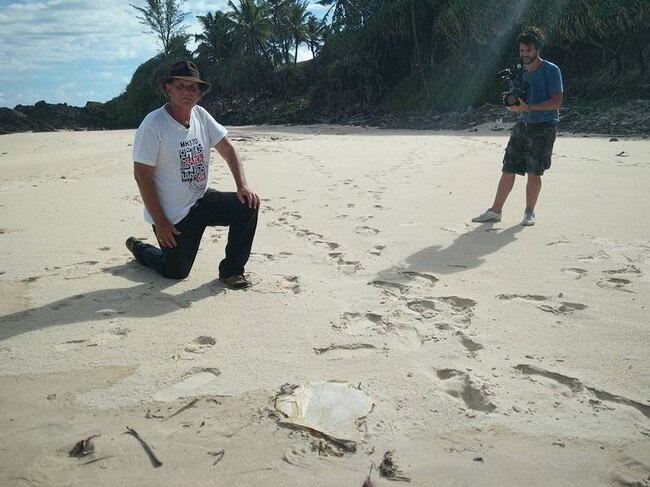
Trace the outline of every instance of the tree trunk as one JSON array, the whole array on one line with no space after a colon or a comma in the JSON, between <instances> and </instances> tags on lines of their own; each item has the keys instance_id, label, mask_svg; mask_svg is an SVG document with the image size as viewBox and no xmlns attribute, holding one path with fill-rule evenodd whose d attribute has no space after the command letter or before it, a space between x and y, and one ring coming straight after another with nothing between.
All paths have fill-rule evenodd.
<instances>
[{"instance_id":1,"label":"tree trunk","mask_svg":"<svg viewBox=\"0 0 650 487\"><path fill-rule=\"evenodd\" d=\"M644 58L642 45L638 35L635 34L632 38L635 52L635 56L637 60L637 64L639 68L641 74L643 74L647 71L647 67L645 63L645 59Z\"/></svg>"},{"instance_id":2,"label":"tree trunk","mask_svg":"<svg viewBox=\"0 0 650 487\"><path fill-rule=\"evenodd\" d=\"M428 84L423 69L420 50L417 32L414 4L414 0L411 0L411 12L412 30L417 59L418 64L423 86L428 99L432 106L435 107L435 103L430 92Z\"/></svg>"}]
</instances>

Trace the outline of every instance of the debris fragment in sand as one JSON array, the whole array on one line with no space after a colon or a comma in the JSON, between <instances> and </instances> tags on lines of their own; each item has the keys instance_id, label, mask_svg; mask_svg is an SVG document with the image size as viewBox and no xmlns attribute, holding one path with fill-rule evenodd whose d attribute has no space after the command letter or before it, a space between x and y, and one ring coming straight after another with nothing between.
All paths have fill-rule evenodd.
<instances>
[{"instance_id":1,"label":"debris fragment in sand","mask_svg":"<svg viewBox=\"0 0 650 487\"><path fill-rule=\"evenodd\" d=\"M355 443L357 439L359 422L371 412L374 405L372 400L367 394L351 384L338 382L320 382L297 387L284 385L275 399L275 408L284 416L283 423L305 428L314 436L325 436L329 439L336 441L338 446L344 446L349 449L348 443Z\"/></svg>"},{"instance_id":2,"label":"debris fragment in sand","mask_svg":"<svg viewBox=\"0 0 650 487\"><path fill-rule=\"evenodd\" d=\"M145 413L145 418L148 419L164 419L165 417L161 415L156 415L155 413L151 413L151 411L152 410L148 409L146 415Z\"/></svg>"},{"instance_id":3,"label":"debris fragment in sand","mask_svg":"<svg viewBox=\"0 0 650 487\"><path fill-rule=\"evenodd\" d=\"M225 450L221 449L223 450L221 450L217 452L208 452L208 454L214 457L214 460L213 465L215 465L222 460L225 455Z\"/></svg>"},{"instance_id":4,"label":"debris fragment in sand","mask_svg":"<svg viewBox=\"0 0 650 487\"><path fill-rule=\"evenodd\" d=\"M69 452L69 456L81 458L94 453L94 444L92 443L92 439L100 435L93 435L76 443L73 447Z\"/></svg>"},{"instance_id":5,"label":"debris fragment in sand","mask_svg":"<svg viewBox=\"0 0 650 487\"><path fill-rule=\"evenodd\" d=\"M394 481L402 481L409 482L412 480L410 478L402 475L401 476L402 472L393 459L394 451L387 451L384 455L383 460L379 467L379 471L381 476Z\"/></svg>"}]
</instances>

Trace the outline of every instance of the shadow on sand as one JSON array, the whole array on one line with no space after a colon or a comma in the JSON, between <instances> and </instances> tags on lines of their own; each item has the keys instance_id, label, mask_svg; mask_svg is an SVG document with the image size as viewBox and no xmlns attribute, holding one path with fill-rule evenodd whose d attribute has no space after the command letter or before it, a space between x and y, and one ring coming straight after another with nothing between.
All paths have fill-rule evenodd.
<instances>
[{"instance_id":1,"label":"shadow on sand","mask_svg":"<svg viewBox=\"0 0 650 487\"><path fill-rule=\"evenodd\" d=\"M516 240L516 234L524 228L519 224L503 229L491 223L480 225L468 232L461 235L448 247L437 245L425 248L406 258L404 264L391 267L380 272L380 276L395 278L399 279L399 275L406 272L445 274L450 274L476 268L485 262L484 257L501 249Z\"/></svg>"},{"instance_id":2,"label":"shadow on sand","mask_svg":"<svg viewBox=\"0 0 650 487\"><path fill-rule=\"evenodd\" d=\"M203 284L197 288L177 294L171 294L164 292L178 283L178 281L164 279L153 275L151 271L134 263L102 268L102 272L121 277L140 284L133 286L105 289L79 294L37 307L0 317L0 341L13 336L53 326L123 317L134 318L149 318L163 315L189 307L194 303L203 299L223 293L226 289L217 280Z\"/></svg>"}]
</instances>

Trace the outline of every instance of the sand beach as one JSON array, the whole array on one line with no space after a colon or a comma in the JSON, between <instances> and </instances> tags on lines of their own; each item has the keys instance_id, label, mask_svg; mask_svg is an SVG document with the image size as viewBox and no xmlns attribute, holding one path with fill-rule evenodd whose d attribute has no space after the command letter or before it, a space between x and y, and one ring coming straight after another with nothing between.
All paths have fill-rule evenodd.
<instances>
[{"instance_id":1,"label":"sand beach","mask_svg":"<svg viewBox=\"0 0 650 487\"><path fill-rule=\"evenodd\" d=\"M226 289L216 279L227 230L207 229L192 274L183 281L165 281L135 262L123 243L129 235L155 240L142 218L142 204L132 173L131 151L135 131L21 133L0 137L0 486L362 486L370 473L372 484L427 486L650 486L650 225L647 198L650 175L650 139L561 133L555 144L553 166L544 177L535 227L523 227L524 181L519 177L499 223L477 224L469 221L491 205L509 132L486 125L475 132L402 131L325 125L289 127L232 127L229 135L243 157L249 183L263 198L255 244L246 272L255 285L245 292ZM214 153L210 187L232 191L233 184L224 162Z\"/></svg>"}]
</instances>

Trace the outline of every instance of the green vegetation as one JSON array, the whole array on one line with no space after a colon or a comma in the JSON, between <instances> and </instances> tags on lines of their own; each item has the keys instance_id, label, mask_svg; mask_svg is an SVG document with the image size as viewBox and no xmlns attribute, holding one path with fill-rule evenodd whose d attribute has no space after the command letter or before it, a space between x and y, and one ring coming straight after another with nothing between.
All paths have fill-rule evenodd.
<instances>
[{"instance_id":1,"label":"green vegetation","mask_svg":"<svg viewBox=\"0 0 650 487\"><path fill-rule=\"evenodd\" d=\"M102 107L112 127L136 126L146 113L164 102L156 87L155 79L177 58L193 59L214 88L203 101L227 109L228 105L245 108L275 107L275 115L308 110L323 112L379 108L383 110L424 109L452 110L496 101L501 86L494 73L517 57L516 35L527 25L539 25L548 35L542 56L562 66L567 96L579 100L650 98L650 76L647 69L650 41L650 0L426 0L322 0L318 3L330 7L324 19L317 19L307 11L307 0L229 0L228 11L217 11L198 17L203 31L194 37L199 46L193 54L187 51L182 25L181 0L147 0L148 8L136 8L141 14L140 21L162 40L163 52L138 68L125 92ZM307 46L315 57L312 61L297 63L298 47ZM160 8L173 13L160 25Z\"/></svg>"}]
</instances>

